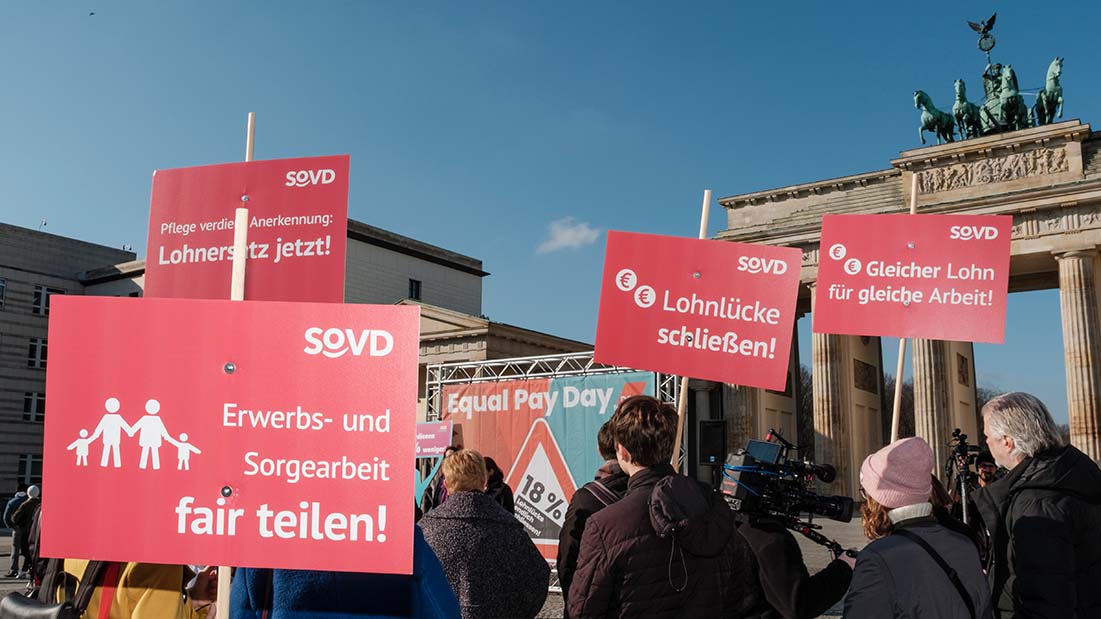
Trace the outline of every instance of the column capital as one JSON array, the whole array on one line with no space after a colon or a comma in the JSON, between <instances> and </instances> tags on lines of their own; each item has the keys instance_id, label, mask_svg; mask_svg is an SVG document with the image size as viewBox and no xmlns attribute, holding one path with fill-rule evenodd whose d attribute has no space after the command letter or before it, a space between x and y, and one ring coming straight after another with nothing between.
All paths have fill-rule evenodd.
<instances>
[{"instance_id":1,"label":"column capital","mask_svg":"<svg viewBox=\"0 0 1101 619\"><path fill-rule=\"evenodd\" d=\"M1099 255L1099 251L1097 247L1086 248L1063 251L1052 252L1052 254L1056 260L1071 259L1092 259Z\"/></svg>"}]
</instances>

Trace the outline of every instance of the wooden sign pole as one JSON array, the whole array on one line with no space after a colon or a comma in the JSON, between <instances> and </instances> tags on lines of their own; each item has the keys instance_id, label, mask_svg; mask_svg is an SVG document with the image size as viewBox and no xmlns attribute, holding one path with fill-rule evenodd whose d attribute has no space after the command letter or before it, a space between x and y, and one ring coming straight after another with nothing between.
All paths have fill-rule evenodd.
<instances>
[{"instance_id":1,"label":"wooden sign pole","mask_svg":"<svg viewBox=\"0 0 1101 619\"><path fill-rule=\"evenodd\" d=\"M234 228L234 248L232 268L230 301L244 301L244 295L248 237L249 211L247 206L237 207ZM221 619L229 619L229 606L231 586L231 566L219 566L216 608L216 618ZM248 118L245 162L253 161L255 126L255 112L249 112ZM242 204L247 204L249 197L245 195L241 197Z\"/></svg>"},{"instance_id":2,"label":"wooden sign pole","mask_svg":"<svg viewBox=\"0 0 1101 619\"><path fill-rule=\"evenodd\" d=\"M677 429L671 462L674 469L680 470L679 463L686 412L690 378L684 375L681 379L677 410ZM706 189L704 194L698 238L702 240L707 238L709 212L712 195L711 189Z\"/></svg>"},{"instance_id":3,"label":"wooden sign pole","mask_svg":"<svg viewBox=\"0 0 1101 619\"><path fill-rule=\"evenodd\" d=\"M891 442L898 441L901 410L901 401L903 381L903 374L905 366L905 358L907 342L906 338L900 338L893 407L891 431ZM916 214L917 206L918 176L914 172L912 179L910 201L910 215Z\"/></svg>"}]
</instances>

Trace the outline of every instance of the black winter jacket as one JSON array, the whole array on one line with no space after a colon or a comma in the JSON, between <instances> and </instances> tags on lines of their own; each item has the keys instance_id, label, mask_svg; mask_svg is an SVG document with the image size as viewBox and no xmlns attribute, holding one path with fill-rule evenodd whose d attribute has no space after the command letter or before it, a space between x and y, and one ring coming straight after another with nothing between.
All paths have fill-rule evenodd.
<instances>
[{"instance_id":1,"label":"black winter jacket","mask_svg":"<svg viewBox=\"0 0 1101 619\"><path fill-rule=\"evenodd\" d=\"M1071 445L1023 460L1004 478L977 492L974 497L992 540L992 555L988 567L988 576L998 618L1039 618L1080 619L1101 617L1101 471L1087 456Z\"/></svg>"},{"instance_id":2,"label":"black winter jacket","mask_svg":"<svg viewBox=\"0 0 1101 619\"><path fill-rule=\"evenodd\" d=\"M796 539L783 524L772 520L761 520L753 523L739 523L738 532L748 543L753 555L754 587L749 593L751 609L744 619L810 619L820 615L842 599L852 578L852 571L844 561L835 560L813 576L809 574Z\"/></svg>"},{"instance_id":3,"label":"black winter jacket","mask_svg":"<svg viewBox=\"0 0 1101 619\"><path fill-rule=\"evenodd\" d=\"M550 569L519 521L505 510L491 497L481 492L458 492L450 495L445 502L423 516L419 524L428 543L436 553L459 602L463 619L531 619L539 613L547 597Z\"/></svg>"},{"instance_id":4,"label":"black winter jacket","mask_svg":"<svg viewBox=\"0 0 1101 619\"><path fill-rule=\"evenodd\" d=\"M575 492L569 503L559 538L556 567L559 580L562 589L563 599L568 601L569 597L568 593L577 565L581 544L582 536L588 520L591 516L605 507L604 503L584 486ZM596 480L613 493L620 497L626 494L629 476L615 465L613 473L608 463L599 470L604 471L607 466L610 474L604 475L598 474ZM564 616L569 616L567 611Z\"/></svg>"},{"instance_id":5,"label":"black winter jacket","mask_svg":"<svg viewBox=\"0 0 1101 619\"><path fill-rule=\"evenodd\" d=\"M872 542L860 552L844 604L844 616L848 619L969 619L966 604L944 570L919 544L898 534L893 534ZM938 524L933 516L895 522L895 530L904 529L921 537L957 574L969 595L978 619L989 619L993 616L990 592L983 574L977 549L967 537Z\"/></svg>"},{"instance_id":6,"label":"black winter jacket","mask_svg":"<svg viewBox=\"0 0 1101 619\"><path fill-rule=\"evenodd\" d=\"M712 618L743 616L750 562L748 545L735 533L733 514L719 494L697 482L692 482L693 494L689 502L652 491L666 477L677 475L667 463L642 470L630 477L625 497L590 517L583 536L578 564L570 590L568 603L570 618ZM678 533L665 538L659 537L651 521L659 509L667 515L679 510L683 516Z\"/></svg>"}]
</instances>

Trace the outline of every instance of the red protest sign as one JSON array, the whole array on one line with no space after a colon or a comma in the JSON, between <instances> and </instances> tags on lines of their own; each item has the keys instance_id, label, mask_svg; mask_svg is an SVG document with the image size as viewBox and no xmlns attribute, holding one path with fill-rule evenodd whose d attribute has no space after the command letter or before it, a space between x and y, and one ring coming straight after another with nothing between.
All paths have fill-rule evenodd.
<instances>
[{"instance_id":1,"label":"red protest sign","mask_svg":"<svg viewBox=\"0 0 1101 619\"><path fill-rule=\"evenodd\" d=\"M610 231L608 236L594 356L595 361L730 383L781 390L785 389L801 259L799 249Z\"/></svg>"},{"instance_id":2,"label":"red protest sign","mask_svg":"<svg viewBox=\"0 0 1101 619\"><path fill-rule=\"evenodd\" d=\"M813 317L813 331L821 333L929 338L933 339L1001 343L1004 339L1012 220L1011 216L922 215L824 215Z\"/></svg>"},{"instance_id":3,"label":"red protest sign","mask_svg":"<svg viewBox=\"0 0 1101 619\"><path fill-rule=\"evenodd\" d=\"M229 565L410 574L412 566L414 428L416 420L419 311L416 307L80 297L55 298L51 311L47 391L52 413L45 427L44 455L43 556L160 563Z\"/></svg>"},{"instance_id":4,"label":"red protest sign","mask_svg":"<svg viewBox=\"0 0 1101 619\"><path fill-rule=\"evenodd\" d=\"M248 255L245 295L246 300L344 302L349 156L322 157L259 161L155 171L153 181L145 277L145 297L229 299L233 250L235 208L249 208Z\"/></svg>"},{"instance_id":5,"label":"red protest sign","mask_svg":"<svg viewBox=\"0 0 1101 619\"><path fill-rule=\"evenodd\" d=\"M453 421L437 422L417 423L416 428L416 446L415 453L416 457L426 457L443 456L448 446L450 446L453 430Z\"/></svg>"}]
</instances>

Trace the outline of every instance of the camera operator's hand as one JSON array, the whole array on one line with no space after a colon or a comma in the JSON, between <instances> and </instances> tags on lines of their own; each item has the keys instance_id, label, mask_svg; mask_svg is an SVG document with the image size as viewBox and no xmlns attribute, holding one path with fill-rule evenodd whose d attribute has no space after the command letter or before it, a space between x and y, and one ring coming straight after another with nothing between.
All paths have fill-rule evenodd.
<instances>
[{"instance_id":1,"label":"camera operator's hand","mask_svg":"<svg viewBox=\"0 0 1101 619\"><path fill-rule=\"evenodd\" d=\"M854 549L849 549L841 553L841 554L838 558L844 562L848 565L850 569L855 569L855 565L858 552Z\"/></svg>"}]
</instances>

